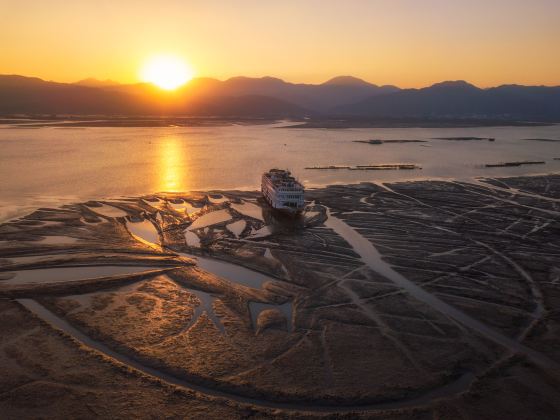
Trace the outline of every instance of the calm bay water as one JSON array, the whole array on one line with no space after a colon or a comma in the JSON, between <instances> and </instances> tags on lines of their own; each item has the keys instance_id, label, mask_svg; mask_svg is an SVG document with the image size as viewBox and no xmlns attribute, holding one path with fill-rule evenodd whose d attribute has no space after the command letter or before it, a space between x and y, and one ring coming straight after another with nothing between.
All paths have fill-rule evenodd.
<instances>
[{"instance_id":1,"label":"calm bay water","mask_svg":"<svg viewBox=\"0 0 560 420\"><path fill-rule=\"evenodd\" d=\"M386 182L430 178L452 178L465 180L485 176L513 176L560 171L560 150L560 142L524 141L525 137L560 139L560 125L540 127L410 128L358 129L287 129L276 125L237 125L220 127L118 128L96 128L74 129L48 127L32 129L0 127L0 221L20 215L34 208L79 200L137 195L165 191L180 191L218 189L258 189L262 172L272 167L289 168L309 187L340 183L354 183L362 181ZM326 165L363 165L385 163L415 163L424 169L413 171L331 171L305 170L305 166ZM483 164L515 160L545 160L547 164L505 168L484 168ZM369 145L351 141L373 139L408 139L429 140L425 143ZM432 138L461 136L492 137L497 141L445 141Z\"/></svg>"}]
</instances>

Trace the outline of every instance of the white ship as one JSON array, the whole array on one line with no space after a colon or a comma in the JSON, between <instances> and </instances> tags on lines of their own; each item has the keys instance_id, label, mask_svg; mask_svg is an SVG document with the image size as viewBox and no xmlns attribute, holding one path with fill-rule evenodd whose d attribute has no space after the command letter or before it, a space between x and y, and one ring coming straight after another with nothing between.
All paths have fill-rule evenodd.
<instances>
[{"instance_id":1,"label":"white ship","mask_svg":"<svg viewBox=\"0 0 560 420\"><path fill-rule=\"evenodd\" d=\"M305 205L304 198L304 186L294 178L288 170L272 169L262 175L261 190L265 199L272 208L286 212L290 214L296 214L302 211Z\"/></svg>"}]
</instances>

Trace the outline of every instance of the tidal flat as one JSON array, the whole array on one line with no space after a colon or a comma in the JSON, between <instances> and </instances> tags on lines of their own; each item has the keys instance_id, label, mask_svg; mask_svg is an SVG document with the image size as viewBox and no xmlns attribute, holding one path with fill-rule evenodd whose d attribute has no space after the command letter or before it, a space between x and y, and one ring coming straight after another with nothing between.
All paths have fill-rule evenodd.
<instances>
[{"instance_id":1,"label":"tidal flat","mask_svg":"<svg viewBox=\"0 0 560 420\"><path fill-rule=\"evenodd\" d=\"M136 417L240 418L244 417L305 418L453 419L460 418L555 418L560 417L560 174L480 179L471 181L435 180L337 185L307 190L307 208L298 219L285 218L269 211L257 192L235 190L158 194L44 207L0 225L0 408L7 418L38 417Z\"/></svg>"}]
</instances>

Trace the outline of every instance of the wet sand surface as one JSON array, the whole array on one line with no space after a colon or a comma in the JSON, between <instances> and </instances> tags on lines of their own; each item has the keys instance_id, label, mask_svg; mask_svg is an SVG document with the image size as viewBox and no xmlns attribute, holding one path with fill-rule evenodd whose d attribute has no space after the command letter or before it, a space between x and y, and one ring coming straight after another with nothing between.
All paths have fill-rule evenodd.
<instances>
[{"instance_id":1,"label":"wet sand surface","mask_svg":"<svg viewBox=\"0 0 560 420\"><path fill-rule=\"evenodd\" d=\"M436 181L339 185L307 191L308 206L300 218L288 219L270 211L255 192L240 191L173 193L62 205L58 208L42 208L0 226L0 365L5 373L0 379L0 408L7 418L36 417L136 417L240 418L249 416L287 418L321 417L405 419L556 418L560 415L560 319L556 313L560 300L560 175L480 179L476 182Z\"/></svg>"}]
</instances>

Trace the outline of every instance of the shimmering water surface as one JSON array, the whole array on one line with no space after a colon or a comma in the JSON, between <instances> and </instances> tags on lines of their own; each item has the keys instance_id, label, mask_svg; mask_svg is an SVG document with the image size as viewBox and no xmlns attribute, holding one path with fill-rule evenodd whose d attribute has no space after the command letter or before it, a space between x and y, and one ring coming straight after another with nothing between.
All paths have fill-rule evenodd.
<instances>
[{"instance_id":1,"label":"shimmering water surface","mask_svg":"<svg viewBox=\"0 0 560 420\"><path fill-rule=\"evenodd\" d=\"M90 128L77 130L49 127L34 129L0 127L0 220L21 215L36 207L60 204L60 202L146 194L155 192L221 189L258 189L262 172L272 167L289 168L309 187L338 183L353 183L363 181L391 181L424 178L452 178L467 179L480 176L506 176L556 172L560 170L560 151L560 142L523 141L524 138L560 139L560 126L534 127L411 128L359 129L283 129L287 122L270 125L237 125L218 127L118 128ZM386 163L415 163L424 169L418 170L354 171L340 170L306 170L305 167L319 165L365 165ZM545 160L547 164L502 168L484 168L482 164L518 160ZM369 139L420 139L429 142L373 145L351 142ZM493 137L496 141L445 141L432 138L462 136Z\"/></svg>"}]
</instances>

